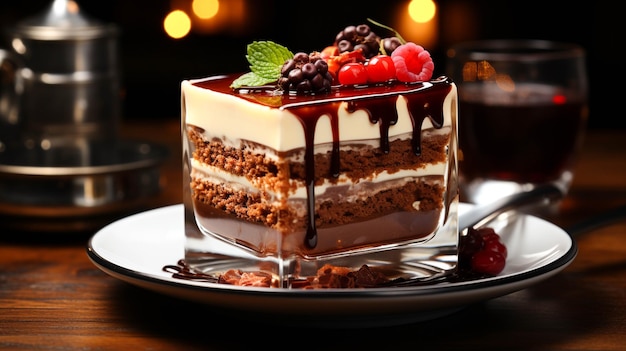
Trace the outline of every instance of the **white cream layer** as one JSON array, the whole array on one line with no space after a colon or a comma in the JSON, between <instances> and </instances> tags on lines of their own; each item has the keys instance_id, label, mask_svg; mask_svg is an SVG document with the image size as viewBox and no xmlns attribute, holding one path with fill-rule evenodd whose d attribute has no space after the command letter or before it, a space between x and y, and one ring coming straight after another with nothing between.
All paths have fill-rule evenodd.
<instances>
[{"instance_id":1,"label":"white cream layer","mask_svg":"<svg viewBox=\"0 0 626 351\"><path fill-rule=\"evenodd\" d=\"M210 136L231 139L235 135L242 140L249 140L279 151L286 151L305 147L305 137L303 128L298 118L286 109L274 108L251 102L233 95L220 93L193 85L197 80L186 80L181 83L182 95L183 123L204 128ZM347 111L347 103L343 102L339 108L339 139L342 143L361 140L380 140L380 126L370 122L367 112L361 109L351 113ZM396 104L398 115L397 123L389 127L389 138L412 133L413 127L405 98L399 94ZM333 138L329 115L324 115L317 121L314 144L332 143ZM454 115L457 91L454 85L444 100L444 126L451 126ZM434 128L429 119L425 119L421 130Z\"/></svg>"},{"instance_id":2,"label":"white cream layer","mask_svg":"<svg viewBox=\"0 0 626 351\"><path fill-rule=\"evenodd\" d=\"M441 176L445 174L446 167L446 163L430 164L423 168L412 170L403 170L393 173L389 173L386 171L373 175L370 179L363 180L362 182L354 183L345 176L341 176L336 183L332 183L326 179L323 184L315 185L315 197L319 198L323 197L327 190L338 186L347 185L353 189L346 191L356 197L371 196L372 190L372 184L386 184L384 188L401 183L412 181L420 177L436 175ZM268 188L266 184L260 184L245 177L235 175L218 168L204 164L192 158L192 177L202 181L217 184L226 184L234 190L244 190L250 192L255 192L259 190L267 191L276 201L280 201L285 195L293 199L307 199L306 188L304 182L298 182L293 188L292 192L288 194L282 194L274 189ZM359 184L367 184L367 189L359 190Z\"/></svg>"}]
</instances>

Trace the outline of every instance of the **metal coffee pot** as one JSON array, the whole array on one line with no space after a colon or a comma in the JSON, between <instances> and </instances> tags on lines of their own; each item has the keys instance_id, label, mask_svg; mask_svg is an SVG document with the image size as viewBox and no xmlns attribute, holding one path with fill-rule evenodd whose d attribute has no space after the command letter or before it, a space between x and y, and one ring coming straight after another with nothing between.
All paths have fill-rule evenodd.
<instances>
[{"instance_id":1,"label":"metal coffee pot","mask_svg":"<svg viewBox=\"0 0 626 351\"><path fill-rule=\"evenodd\" d=\"M44 12L24 20L6 31L7 47L0 50L0 152L5 162L12 157L29 158L31 163L39 165L79 166L91 163L93 157L106 157L106 150L97 152L103 155L94 155L94 150L106 149L96 145L116 140L120 117L120 83L117 47L118 28L114 25L100 22L83 14L75 0L54 0Z\"/></svg>"},{"instance_id":2,"label":"metal coffee pot","mask_svg":"<svg viewBox=\"0 0 626 351\"><path fill-rule=\"evenodd\" d=\"M55 0L40 14L19 22L5 33L8 42L0 46L0 227L20 230L50 231L91 230L109 221L111 217L133 210L142 204L142 199L156 194L160 189L160 175L158 167L167 155L167 149L161 145L135 140L124 140L117 137L120 124L120 83L117 47L118 30L116 26L91 19L80 11L77 3L72 0Z\"/></svg>"}]
</instances>

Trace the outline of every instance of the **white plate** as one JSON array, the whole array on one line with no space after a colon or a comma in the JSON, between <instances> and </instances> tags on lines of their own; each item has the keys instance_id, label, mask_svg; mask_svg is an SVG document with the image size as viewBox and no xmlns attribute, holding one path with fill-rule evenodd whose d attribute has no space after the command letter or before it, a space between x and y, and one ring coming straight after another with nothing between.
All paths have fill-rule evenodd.
<instances>
[{"instance_id":1,"label":"white plate","mask_svg":"<svg viewBox=\"0 0 626 351\"><path fill-rule=\"evenodd\" d=\"M533 216L523 215L508 218L501 216L489 224L500 234L508 249L506 268L497 277L459 282L444 282L431 285L366 289L331 289L309 290L243 287L173 278L171 273L163 270L165 265L174 265L184 257L183 204L179 204L156 209L130 216L112 223L100 230L88 241L87 254L94 264L109 275L140 287L167 295L204 304L246 317L254 318L260 314L283 316L282 320L331 327L354 327L392 325L428 320L450 314L470 304L502 296L528 287L555 275L571 263L577 253L577 245L564 230L548 222ZM461 211L467 210L471 205L461 204Z\"/></svg>"}]
</instances>

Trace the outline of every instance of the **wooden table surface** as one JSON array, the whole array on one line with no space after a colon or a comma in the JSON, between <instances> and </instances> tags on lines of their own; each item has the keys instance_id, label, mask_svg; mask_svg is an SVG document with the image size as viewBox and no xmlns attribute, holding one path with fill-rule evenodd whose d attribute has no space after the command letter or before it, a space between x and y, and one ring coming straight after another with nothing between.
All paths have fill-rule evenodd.
<instances>
[{"instance_id":1,"label":"wooden table surface","mask_svg":"<svg viewBox=\"0 0 626 351\"><path fill-rule=\"evenodd\" d=\"M263 315L242 319L235 314L217 313L207 306L166 296L125 283L102 272L87 258L86 245L94 231L50 232L26 232L0 225L0 349L23 350L176 350L277 348L282 349L366 348L431 350L436 349L485 350L525 349L532 350L626 350L626 219L591 231L575 238L580 249L577 258L559 274L524 290L469 306L451 315L425 322L364 330L318 329L300 326L277 326L271 322L273 315ZM559 214L547 218L561 227L567 227L583 219L626 204L626 131L605 131L593 130L588 133L571 192L563 202ZM125 123L122 130L124 137L162 143L170 148L170 155L161 167L162 189L158 195L147 199L135 212L181 202L180 134L178 120Z\"/></svg>"}]
</instances>

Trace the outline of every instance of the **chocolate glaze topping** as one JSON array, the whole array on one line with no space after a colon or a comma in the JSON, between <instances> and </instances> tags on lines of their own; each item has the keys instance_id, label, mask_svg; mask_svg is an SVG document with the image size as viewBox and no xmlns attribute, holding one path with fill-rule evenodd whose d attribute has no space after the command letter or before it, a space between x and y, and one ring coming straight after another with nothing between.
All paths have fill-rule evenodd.
<instances>
[{"instance_id":1,"label":"chocolate glaze topping","mask_svg":"<svg viewBox=\"0 0 626 351\"><path fill-rule=\"evenodd\" d=\"M401 96L405 98L413 127L412 138L413 153L421 155L421 130L424 119L428 118L436 129L443 127L444 119L442 107L445 98L451 89L451 80L447 77L441 77L432 81L408 84L395 82L363 88L334 87L329 94L313 95L295 95L279 92L274 86L252 87L233 90L229 86L236 76L230 75L217 77L213 79L195 82L196 86L240 97L259 104L287 110L297 116L303 126L305 138L305 158L307 193L308 221L305 240L308 247L313 248L317 245L317 234L315 219L314 175L315 175L314 154L315 129L318 120L324 115L330 116L333 137L331 177L339 177L339 133L338 112L342 102L347 102L347 112L362 110L367 112L370 122L374 124L378 123L380 130L380 147L384 153L389 153L389 128L398 122L398 114L396 108L396 101Z\"/></svg>"}]
</instances>

